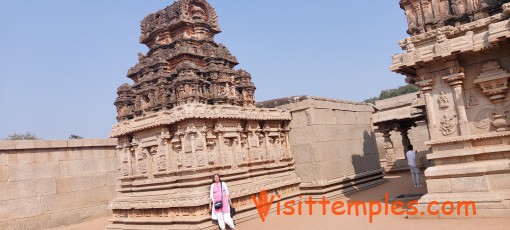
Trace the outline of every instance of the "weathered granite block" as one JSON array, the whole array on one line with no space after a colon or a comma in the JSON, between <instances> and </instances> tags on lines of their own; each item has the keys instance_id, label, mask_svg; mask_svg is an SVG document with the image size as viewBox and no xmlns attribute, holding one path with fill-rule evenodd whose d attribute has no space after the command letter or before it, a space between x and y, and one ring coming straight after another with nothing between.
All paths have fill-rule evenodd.
<instances>
[{"instance_id":1,"label":"weathered granite block","mask_svg":"<svg viewBox=\"0 0 510 230\"><path fill-rule=\"evenodd\" d=\"M8 166L0 166L0 182L4 182L8 180Z\"/></svg>"},{"instance_id":2,"label":"weathered granite block","mask_svg":"<svg viewBox=\"0 0 510 230\"><path fill-rule=\"evenodd\" d=\"M452 192L452 187L451 180L448 178L444 179L431 179L427 180L427 188L429 192L434 193L448 193Z\"/></svg>"},{"instance_id":3,"label":"weathered granite block","mask_svg":"<svg viewBox=\"0 0 510 230\"><path fill-rule=\"evenodd\" d=\"M32 198L27 198L12 200L0 201L0 222L17 219L28 217L32 217L41 215L41 204L40 197L30 197Z\"/></svg>"},{"instance_id":4,"label":"weathered granite block","mask_svg":"<svg viewBox=\"0 0 510 230\"><path fill-rule=\"evenodd\" d=\"M0 183L1 190L0 197L0 201L14 200L22 198L37 197L48 195L56 194L57 191L56 188L55 178L50 178L48 179L30 180L26 181L10 182L6 182Z\"/></svg>"},{"instance_id":5,"label":"weathered granite block","mask_svg":"<svg viewBox=\"0 0 510 230\"><path fill-rule=\"evenodd\" d=\"M116 164L114 158L108 158L104 159L88 159L84 160L64 161L60 162L60 175L64 177L69 176L74 176L90 174L94 174L100 172L108 172L116 170Z\"/></svg>"},{"instance_id":6,"label":"weathered granite block","mask_svg":"<svg viewBox=\"0 0 510 230\"><path fill-rule=\"evenodd\" d=\"M72 192L91 189L103 187L107 186L107 178L106 173L99 173L99 171L97 175L80 175L69 177L62 177L56 178L56 184L57 192L60 193Z\"/></svg>"},{"instance_id":7,"label":"weathered granite block","mask_svg":"<svg viewBox=\"0 0 510 230\"><path fill-rule=\"evenodd\" d=\"M48 214L45 214L37 216L33 216L25 218L14 219L5 221L0 221L0 229L5 230L19 230L21 229L25 230L38 229L46 229L50 228L50 215Z\"/></svg>"},{"instance_id":8,"label":"weathered granite block","mask_svg":"<svg viewBox=\"0 0 510 230\"><path fill-rule=\"evenodd\" d=\"M510 189L510 174L490 174L492 175L488 175L484 176L487 178L491 189L497 190Z\"/></svg>"},{"instance_id":9,"label":"weathered granite block","mask_svg":"<svg viewBox=\"0 0 510 230\"><path fill-rule=\"evenodd\" d=\"M33 180L49 178L54 178L59 176L59 166L58 162L49 162L45 163L31 164L15 165L9 166L9 180L14 181Z\"/></svg>"},{"instance_id":10,"label":"weathered granite block","mask_svg":"<svg viewBox=\"0 0 510 230\"><path fill-rule=\"evenodd\" d=\"M111 189L107 187L100 187L102 188L84 190L72 192L65 193L61 193L53 195L45 196L41 197L41 209L43 213L56 213L65 211L78 209L81 207L86 207L102 205L106 205L113 198L112 196Z\"/></svg>"},{"instance_id":11,"label":"weathered granite block","mask_svg":"<svg viewBox=\"0 0 510 230\"><path fill-rule=\"evenodd\" d=\"M108 215L108 209L106 204L72 210L63 212L55 213L50 214L50 220L51 222L50 227L53 228L61 226L69 225L89 220Z\"/></svg>"}]
</instances>

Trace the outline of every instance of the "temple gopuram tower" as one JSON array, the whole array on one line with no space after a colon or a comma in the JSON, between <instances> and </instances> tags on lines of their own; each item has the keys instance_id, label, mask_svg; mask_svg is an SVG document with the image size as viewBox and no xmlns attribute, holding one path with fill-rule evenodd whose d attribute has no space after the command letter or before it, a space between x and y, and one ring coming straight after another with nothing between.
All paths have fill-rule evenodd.
<instances>
[{"instance_id":1,"label":"temple gopuram tower","mask_svg":"<svg viewBox=\"0 0 510 230\"><path fill-rule=\"evenodd\" d=\"M258 194L263 188L270 194L278 194L284 199L298 195L300 179L296 173L288 139L290 115L289 111L278 109L261 109L254 106L255 87L248 72L233 69L238 63L235 57L221 44L215 43L214 36L221 32L215 11L205 0L178 0L170 6L144 18L141 24L142 35L139 40L150 49L146 55L139 54L139 63L128 71L128 76L134 83L119 86L116 102L118 124L113 127L112 136L118 138L118 147L121 153L120 164L121 177L117 196L110 205L114 215L107 229L193 229L206 228L214 225L208 210L210 186L213 174L219 173L228 184L233 202L238 212L236 220L259 217L250 195Z\"/></svg>"},{"instance_id":2,"label":"temple gopuram tower","mask_svg":"<svg viewBox=\"0 0 510 230\"><path fill-rule=\"evenodd\" d=\"M428 193L419 200L419 207L423 210L433 201L445 204L445 202L476 201L477 217L510 217L510 95L508 91L508 81L510 77L510 0L401 0L400 5L407 17L409 37L399 42L405 53L394 55L391 70L407 76L407 82L421 87L426 103L428 126L431 139L426 144L432 147L433 152L426 157L432 161L432 166L425 171ZM438 204L434 209L442 208ZM461 216L466 215L462 209Z\"/></svg>"}]
</instances>

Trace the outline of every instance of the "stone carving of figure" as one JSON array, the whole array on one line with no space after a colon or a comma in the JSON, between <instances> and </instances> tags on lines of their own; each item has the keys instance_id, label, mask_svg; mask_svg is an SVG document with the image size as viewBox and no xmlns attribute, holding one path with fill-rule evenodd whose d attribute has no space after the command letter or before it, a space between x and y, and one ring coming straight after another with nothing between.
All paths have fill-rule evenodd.
<instances>
[{"instance_id":1,"label":"stone carving of figure","mask_svg":"<svg viewBox=\"0 0 510 230\"><path fill-rule=\"evenodd\" d=\"M156 102L157 98L154 92L150 92L148 95L149 101L149 105L150 107L154 106L157 102L157 100Z\"/></svg>"},{"instance_id":2,"label":"stone carving of figure","mask_svg":"<svg viewBox=\"0 0 510 230\"><path fill-rule=\"evenodd\" d=\"M416 14L411 7L405 7L405 13L407 18L409 30L411 30L415 29L417 25L416 24Z\"/></svg>"},{"instance_id":3,"label":"stone carving of figure","mask_svg":"<svg viewBox=\"0 0 510 230\"><path fill-rule=\"evenodd\" d=\"M193 17L193 19L199 19L204 20L206 19L205 12L201 7L196 5L192 5L190 8L191 14Z\"/></svg>"},{"instance_id":4,"label":"stone carving of figure","mask_svg":"<svg viewBox=\"0 0 510 230\"><path fill-rule=\"evenodd\" d=\"M147 149L145 147L143 150L138 152L137 156L138 172L139 174L143 174L147 173L147 166L146 157L148 153Z\"/></svg>"},{"instance_id":5,"label":"stone carving of figure","mask_svg":"<svg viewBox=\"0 0 510 230\"><path fill-rule=\"evenodd\" d=\"M462 16L465 12L466 7L465 6L465 2L462 0L452 0L451 3L451 8L454 15L458 16Z\"/></svg>"},{"instance_id":6,"label":"stone carving of figure","mask_svg":"<svg viewBox=\"0 0 510 230\"><path fill-rule=\"evenodd\" d=\"M158 161L158 171L165 171L166 169L166 156L164 155L160 155Z\"/></svg>"},{"instance_id":7,"label":"stone carving of figure","mask_svg":"<svg viewBox=\"0 0 510 230\"><path fill-rule=\"evenodd\" d=\"M451 52L451 45L447 38L445 34L441 32L439 32L436 37L436 39L437 43L434 46L434 51L436 55L443 56L449 55Z\"/></svg>"},{"instance_id":8,"label":"stone carving of figure","mask_svg":"<svg viewBox=\"0 0 510 230\"><path fill-rule=\"evenodd\" d=\"M142 108L142 104L141 100L142 101L141 97L137 97L135 100L135 106L134 104L135 110L140 110Z\"/></svg>"},{"instance_id":9,"label":"stone carving of figure","mask_svg":"<svg viewBox=\"0 0 510 230\"><path fill-rule=\"evenodd\" d=\"M424 1L422 2L422 6L424 17L424 22L425 24L433 22L433 16L432 9L431 5L429 1Z\"/></svg>"},{"instance_id":10,"label":"stone carving of figure","mask_svg":"<svg viewBox=\"0 0 510 230\"><path fill-rule=\"evenodd\" d=\"M468 99L468 105L471 106L475 106L479 104L477 97L472 93L470 93Z\"/></svg>"},{"instance_id":11,"label":"stone carving of figure","mask_svg":"<svg viewBox=\"0 0 510 230\"><path fill-rule=\"evenodd\" d=\"M440 0L439 8L440 14L442 19L445 19L449 17L450 15L450 7L449 0Z\"/></svg>"},{"instance_id":12,"label":"stone carving of figure","mask_svg":"<svg viewBox=\"0 0 510 230\"><path fill-rule=\"evenodd\" d=\"M140 51L138 54L138 60L141 61L144 57L144 56Z\"/></svg>"},{"instance_id":13,"label":"stone carving of figure","mask_svg":"<svg viewBox=\"0 0 510 230\"><path fill-rule=\"evenodd\" d=\"M475 10L487 7L488 6L487 1L488 0L473 0L473 3Z\"/></svg>"},{"instance_id":14,"label":"stone carving of figure","mask_svg":"<svg viewBox=\"0 0 510 230\"><path fill-rule=\"evenodd\" d=\"M413 3L412 7L415 13L416 17L416 25L420 30L420 32L424 32L423 28L420 28L424 25L423 20L421 6L420 2L416 2L414 3Z\"/></svg>"},{"instance_id":15,"label":"stone carving of figure","mask_svg":"<svg viewBox=\"0 0 510 230\"><path fill-rule=\"evenodd\" d=\"M453 117L449 117L445 114L441 120L440 123L440 130L443 136L447 136L453 134L455 131L455 126L456 124L452 121L458 116L456 115L451 116Z\"/></svg>"},{"instance_id":16,"label":"stone carving of figure","mask_svg":"<svg viewBox=\"0 0 510 230\"><path fill-rule=\"evenodd\" d=\"M406 50L409 52L415 51L416 49L413 43L414 42L412 42L408 39L406 39L406 45L405 43L406 47Z\"/></svg>"},{"instance_id":17,"label":"stone carving of figure","mask_svg":"<svg viewBox=\"0 0 510 230\"><path fill-rule=\"evenodd\" d=\"M447 97L443 91L442 90L438 99L439 107L442 108L448 108L449 106L449 101Z\"/></svg>"}]
</instances>

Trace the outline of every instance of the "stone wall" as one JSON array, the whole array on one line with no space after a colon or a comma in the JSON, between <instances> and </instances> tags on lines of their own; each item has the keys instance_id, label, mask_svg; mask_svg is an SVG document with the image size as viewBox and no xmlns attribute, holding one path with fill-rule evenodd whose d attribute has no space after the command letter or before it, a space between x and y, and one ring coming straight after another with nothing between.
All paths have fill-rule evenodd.
<instances>
[{"instance_id":1,"label":"stone wall","mask_svg":"<svg viewBox=\"0 0 510 230\"><path fill-rule=\"evenodd\" d=\"M373 130L372 117L373 107L363 103L358 103L322 98L305 96L280 99L259 103L259 107L275 107L289 109L292 115L290 126L289 140L291 147L291 151L294 155L296 164L296 170L302 181L300 188L303 195L324 195L331 197L356 191L365 187L369 187L383 182L377 147Z\"/></svg>"},{"instance_id":2,"label":"stone wall","mask_svg":"<svg viewBox=\"0 0 510 230\"><path fill-rule=\"evenodd\" d=\"M44 229L62 226L80 222L99 217L108 215L107 204L115 197L115 190L118 174L116 151L116 139L104 139L100 140L63 140L41 141L0 141L0 229Z\"/></svg>"}]
</instances>

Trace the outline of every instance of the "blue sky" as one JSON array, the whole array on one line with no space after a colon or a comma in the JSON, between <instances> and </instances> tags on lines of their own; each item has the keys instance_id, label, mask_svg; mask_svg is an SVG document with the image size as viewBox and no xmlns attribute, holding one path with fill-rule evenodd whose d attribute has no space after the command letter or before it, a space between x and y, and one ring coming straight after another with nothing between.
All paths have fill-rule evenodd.
<instances>
[{"instance_id":1,"label":"blue sky","mask_svg":"<svg viewBox=\"0 0 510 230\"><path fill-rule=\"evenodd\" d=\"M131 83L126 76L127 70L137 63L137 52L146 52L147 48L139 43L140 23L144 16L171 4L173 0L81 0L11 1L0 1L0 139L14 133L31 132L44 139L66 139L71 133L90 138L104 138L109 136L111 126L116 123L114 102L117 87L126 82ZM356 101L378 95L381 90L404 85L404 77L389 71L392 55L401 52L398 41L406 37L406 19L396 0L348 1L326 0L209 0L210 4L216 9L223 32L215 37L216 42L225 44L240 63L238 67L250 72L257 87L256 101L296 95L309 95Z\"/></svg>"}]
</instances>

